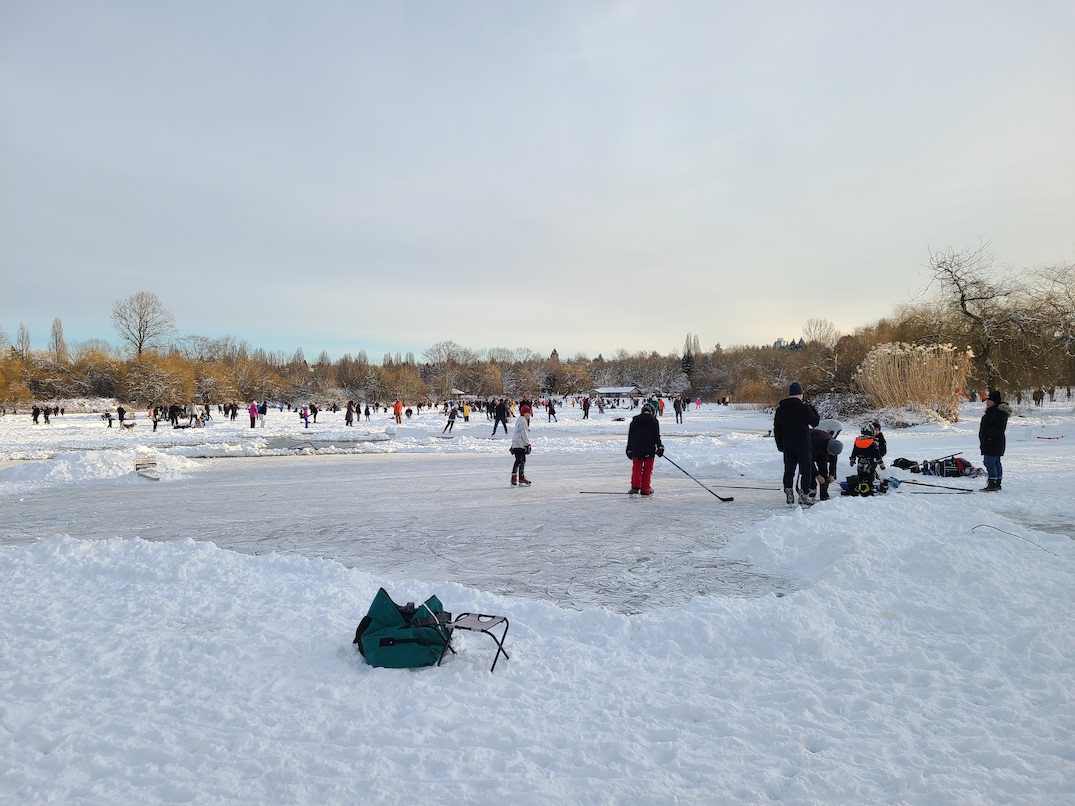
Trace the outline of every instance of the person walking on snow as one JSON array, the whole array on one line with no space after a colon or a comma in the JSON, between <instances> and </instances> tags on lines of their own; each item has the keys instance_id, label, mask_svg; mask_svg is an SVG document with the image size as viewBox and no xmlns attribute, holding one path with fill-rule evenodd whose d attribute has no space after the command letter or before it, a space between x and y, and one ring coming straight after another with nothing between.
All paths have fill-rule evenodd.
<instances>
[{"instance_id":1,"label":"person walking on snow","mask_svg":"<svg viewBox=\"0 0 1075 806\"><path fill-rule=\"evenodd\" d=\"M984 492L1001 491L1003 471L1001 459L1005 452L1006 444L1005 432L1008 419L1012 411L1010 405L1002 401L1000 391L992 390L986 400L986 409L981 420L979 431L980 449L988 476L987 487L980 489Z\"/></svg>"},{"instance_id":2,"label":"person walking on snow","mask_svg":"<svg viewBox=\"0 0 1075 806\"><path fill-rule=\"evenodd\" d=\"M652 495L651 479L655 457L664 456L664 447L661 440L659 424L653 406L648 402L642 406L641 413L633 417L629 427L626 454L632 461L631 494Z\"/></svg>"},{"instance_id":3,"label":"person walking on snow","mask_svg":"<svg viewBox=\"0 0 1075 806\"><path fill-rule=\"evenodd\" d=\"M504 399L501 398L496 405L494 413L495 414L493 436L496 436L498 425L502 423L505 435L508 433L507 428L508 407Z\"/></svg>"},{"instance_id":4,"label":"person walking on snow","mask_svg":"<svg viewBox=\"0 0 1075 806\"><path fill-rule=\"evenodd\" d=\"M250 420L250 428L252 429L256 427L256 423L258 414L258 406L256 402L252 402L248 408L248 412Z\"/></svg>"},{"instance_id":5,"label":"person walking on snow","mask_svg":"<svg viewBox=\"0 0 1075 806\"><path fill-rule=\"evenodd\" d=\"M797 468L799 472L802 488L799 494L799 503L804 506L811 506L816 491L810 447L810 430L820 423L819 414L811 404L805 403L803 389L800 383L794 382L789 387L789 396L780 401L774 416L773 434L777 449L783 454L784 464L783 487L788 505L795 503L794 477Z\"/></svg>"},{"instance_id":6,"label":"person walking on snow","mask_svg":"<svg viewBox=\"0 0 1075 806\"><path fill-rule=\"evenodd\" d=\"M525 477L525 469L526 457L531 451L531 445L528 431L532 410L529 405L522 405L514 429L510 451L515 459L512 470L511 483L513 487L517 485L530 486L531 482Z\"/></svg>"}]
</instances>

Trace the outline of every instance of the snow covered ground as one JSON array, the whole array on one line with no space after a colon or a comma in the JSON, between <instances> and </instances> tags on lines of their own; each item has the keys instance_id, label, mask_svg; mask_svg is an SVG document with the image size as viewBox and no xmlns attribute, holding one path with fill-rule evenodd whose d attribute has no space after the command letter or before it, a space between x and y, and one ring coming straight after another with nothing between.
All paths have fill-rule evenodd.
<instances>
[{"instance_id":1,"label":"snow covered ground","mask_svg":"<svg viewBox=\"0 0 1075 806\"><path fill-rule=\"evenodd\" d=\"M660 419L669 458L731 503L720 501L668 462L658 461L652 499L628 498L629 464L623 453L629 412L561 408L557 424L534 416L528 489L510 489L508 442L480 413L440 438L445 419L428 411L396 427L384 412L351 429L330 412L306 429L292 412L270 411L265 429L219 419L203 429L106 428L97 414L69 414L35 427L23 413L0 422L0 803L743 803L1069 803L1075 801L1075 415L1071 402L1019 408L1009 424L1003 493L963 495L911 484L871 499L837 498L806 511L784 505L768 414L713 405ZM448 610L507 614L509 659L489 672L495 646L486 636L462 634L442 667L400 671L370 668L351 647L355 626L382 585L400 602L439 595ZM966 405L961 423L888 431L889 456L923 460L961 451L976 465L979 404ZM893 477L978 489L983 480L925 478L890 469ZM159 483L134 475L135 458L156 458Z\"/></svg>"}]
</instances>

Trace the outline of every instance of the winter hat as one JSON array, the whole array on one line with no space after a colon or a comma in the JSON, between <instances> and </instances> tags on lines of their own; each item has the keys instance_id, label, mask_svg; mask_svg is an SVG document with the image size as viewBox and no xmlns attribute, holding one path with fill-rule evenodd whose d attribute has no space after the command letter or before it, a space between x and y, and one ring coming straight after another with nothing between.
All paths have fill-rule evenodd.
<instances>
[{"instance_id":1,"label":"winter hat","mask_svg":"<svg viewBox=\"0 0 1075 806\"><path fill-rule=\"evenodd\" d=\"M1000 404L1002 401L1001 393L997 390L992 390L987 397L987 400L991 400L996 404Z\"/></svg>"},{"instance_id":2,"label":"winter hat","mask_svg":"<svg viewBox=\"0 0 1075 806\"><path fill-rule=\"evenodd\" d=\"M655 413L653 406L649 403L645 403L641 408L641 412L645 414L651 414L651 415Z\"/></svg>"},{"instance_id":3,"label":"winter hat","mask_svg":"<svg viewBox=\"0 0 1075 806\"><path fill-rule=\"evenodd\" d=\"M798 382L793 382L789 387L788 395L792 396L804 394L802 385Z\"/></svg>"},{"instance_id":4,"label":"winter hat","mask_svg":"<svg viewBox=\"0 0 1075 806\"><path fill-rule=\"evenodd\" d=\"M833 419L826 419L820 421L817 427L825 431L829 432L830 436L834 438L838 436L844 426L839 420Z\"/></svg>"},{"instance_id":5,"label":"winter hat","mask_svg":"<svg viewBox=\"0 0 1075 806\"><path fill-rule=\"evenodd\" d=\"M827 451L830 455L837 456L841 454L843 449L843 443L836 439L830 439L827 445Z\"/></svg>"},{"instance_id":6,"label":"winter hat","mask_svg":"<svg viewBox=\"0 0 1075 806\"><path fill-rule=\"evenodd\" d=\"M532 413L531 406L527 405L523 405L520 409L520 415L527 415Z\"/></svg>"}]
</instances>

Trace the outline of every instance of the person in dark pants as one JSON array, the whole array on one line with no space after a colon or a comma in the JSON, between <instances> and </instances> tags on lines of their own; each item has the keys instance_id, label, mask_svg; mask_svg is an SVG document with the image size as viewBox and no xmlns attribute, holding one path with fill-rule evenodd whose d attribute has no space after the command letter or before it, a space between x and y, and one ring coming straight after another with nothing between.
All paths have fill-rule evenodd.
<instances>
[{"instance_id":1,"label":"person in dark pants","mask_svg":"<svg viewBox=\"0 0 1075 806\"><path fill-rule=\"evenodd\" d=\"M1009 404L1003 402L999 391L992 390L986 400L986 410L980 423L979 434L980 449L988 476L987 487L981 488L983 492L1001 491L1003 471L1001 459L1005 452L1006 444L1006 425L1012 410Z\"/></svg>"},{"instance_id":2,"label":"person in dark pants","mask_svg":"<svg viewBox=\"0 0 1075 806\"><path fill-rule=\"evenodd\" d=\"M860 483L865 483L872 486L875 481L880 483L880 492L887 492L887 482L880 478L877 473L877 468L886 469L881 452L881 446L876 438L873 426L871 424L863 427L861 433L854 441L850 457L850 464L855 467Z\"/></svg>"},{"instance_id":3,"label":"person in dark pants","mask_svg":"<svg viewBox=\"0 0 1075 806\"><path fill-rule=\"evenodd\" d=\"M837 464L837 458L843 450L843 444L838 440L830 436L830 432L819 428L815 428L810 431L811 454L813 463L814 479L819 489L819 498L823 501L829 499L829 485L836 480Z\"/></svg>"},{"instance_id":4,"label":"person in dark pants","mask_svg":"<svg viewBox=\"0 0 1075 806\"><path fill-rule=\"evenodd\" d=\"M507 420L508 410L507 405L504 399L499 399L494 412L495 415L493 435L497 434L497 428L499 424L503 423L504 433L507 434Z\"/></svg>"},{"instance_id":5,"label":"person in dark pants","mask_svg":"<svg viewBox=\"0 0 1075 806\"><path fill-rule=\"evenodd\" d=\"M634 416L629 427L626 454L632 461L631 494L652 495L651 479L655 457L664 456L664 447L661 440L659 423L655 415L654 407L648 402L642 406L641 414Z\"/></svg>"},{"instance_id":6,"label":"person in dark pants","mask_svg":"<svg viewBox=\"0 0 1075 806\"><path fill-rule=\"evenodd\" d=\"M453 404L448 413L448 418L447 423L441 433L450 432L453 430L457 414L457 409Z\"/></svg>"},{"instance_id":7,"label":"person in dark pants","mask_svg":"<svg viewBox=\"0 0 1075 806\"><path fill-rule=\"evenodd\" d=\"M530 486L531 482L525 477L525 468L526 458L532 450L528 432L532 410L531 406L525 404L520 407L519 414L514 431L510 451L514 458L511 479L511 486Z\"/></svg>"},{"instance_id":8,"label":"person in dark pants","mask_svg":"<svg viewBox=\"0 0 1075 806\"><path fill-rule=\"evenodd\" d=\"M816 494L810 447L810 430L819 424L820 418L815 408L804 401L803 387L797 381L789 385L789 396L780 401L774 416L773 434L777 449L783 454L784 462L783 487L788 505L795 503L794 479L796 468L799 472L802 488L799 494L799 504L810 507Z\"/></svg>"}]
</instances>

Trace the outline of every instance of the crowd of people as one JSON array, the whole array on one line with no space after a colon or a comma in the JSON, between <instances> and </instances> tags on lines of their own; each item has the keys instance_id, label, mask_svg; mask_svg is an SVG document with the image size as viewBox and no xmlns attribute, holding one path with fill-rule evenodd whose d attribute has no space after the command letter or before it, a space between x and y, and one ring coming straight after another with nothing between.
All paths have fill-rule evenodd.
<instances>
[{"instance_id":1,"label":"crowd of people","mask_svg":"<svg viewBox=\"0 0 1075 806\"><path fill-rule=\"evenodd\" d=\"M806 400L802 385L795 381L775 409L772 434L783 459L782 487L787 504L808 507L830 498L830 486L837 481L838 461L845 447L839 437L844 425L837 419L822 420L816 408ZM468 423L473 412L484 412L492 424L492 437L502 428L506 437L510 418L515 420L510 449L513 459L511 486L531 486L525 474L526 458L532 450L528 432L535 405L526 395L517 401L507 398L444 400L440 411L447 419L441 435L450 435L459 416ZM664 397L654 395L644 400L637 397L596 398L599 412L609 408L642 408L629 425L626 452L632 463L630 494L652 495L651 480L655 458L663 456L659 419L667 409ZM846 485L855 488L850 494L886 493L889 482L877 473L886 469L887 439L877 419L864 424L854 441L848 459L853 472ZM984 492L1002 491L1006 423L1013 410L996 389L983 397L987 406L979 428L979 447L988 478ZM204 427L212 418L209 404L190 404L156 405L146 412L155 432L161 420L169 422L173 428ZM536 405L544 407L549 422L557 422L557 407L578 406L587 420L592 405L589 395L541 399ZM345 411L345 425L350 426L364 418L367 423L379 407L387 414L390 407L384 403L370 404L348 400L344 408L333 402L331 412ZM307 429L311 421L316 424L320 408L315 402L300 406L278 403L279 412L296 412ZM65 406L34 404L31 409L32 422L50 424L50 417L65 414ZM251 428L264 427L270 403L251 401L247 409ZM116 419L122 427L132 427L134 415L118 404L115 419L110 409L101 414L110 429ZM670 400L676 423L682 423L690 403L678 394ZM415 412L398 398L390 408L397 425ZM217 405L217 413L233 421L237 419L240 405L233 402ZM423 407L436 411L437 405L425 401L414 404L420 415ZM695 398L696 409L701 407L701 398ZM717 402L728 406L728 397Z\"/></svg>"},{"instance_id":2,"label":"crowd of people","mask_svg":"<svg viewBox=\"0 0 1075 806\"><path fill-rule=\"evenodd\" d=\"M795 382L789 386L788 395L778 403L774 416L772 434L783 459L782 487L788 504L807 507L830 498L830 485L837 480L838 457L843 453L844 445L838 438L844 425L836 419L822 420L814 406L806 401L802 384ZM887 469L885 458L888 451L887 440L877 419L863 425L854 439L848 462L855 472L847 478L844 495L887 493L889 481L880 476L878 471ZM993 492L1002 490L1003 469L1001 460L1006 448L1005 433L1007 421L1012 411L1010 405L1004 402L999 391L993 390L985 397L986 407L979 429L979 447L988 477L987 485L981 492Z\"/></svg>"}]
</instances>

